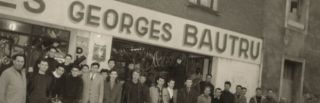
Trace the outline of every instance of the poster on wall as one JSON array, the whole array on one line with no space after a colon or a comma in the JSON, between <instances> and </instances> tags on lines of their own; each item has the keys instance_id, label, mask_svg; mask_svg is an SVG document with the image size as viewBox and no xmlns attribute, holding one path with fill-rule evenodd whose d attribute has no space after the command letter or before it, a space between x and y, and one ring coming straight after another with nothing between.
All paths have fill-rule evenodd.
<instances>
[{"instance_id":1,"label":"poster on wall","mask_svg":"<svg viewBox=\"0 0 320 103\"><path fill-rule=\"evenodd\" d=\"M94 48L93 51L94 49L93 54L93 58L92 56L93 61L100 62L104 62L106 58L106 45L94 44Z\"/></svg>"},{"instance_id":2,"label":"poster on wall","mask_svg":"<svg viewBox=\"0 0 320 103\"><path fill-rule=\"evenodd\" d=\"M75 55L76 59L86 58L88 57L88 53L89 39L85 37L77 36L76 39L76 49L75 53L76 51ZM83 61L81 62L85 64L86 64L87 61L85 60Z\"/></svg>"}]
</instances>

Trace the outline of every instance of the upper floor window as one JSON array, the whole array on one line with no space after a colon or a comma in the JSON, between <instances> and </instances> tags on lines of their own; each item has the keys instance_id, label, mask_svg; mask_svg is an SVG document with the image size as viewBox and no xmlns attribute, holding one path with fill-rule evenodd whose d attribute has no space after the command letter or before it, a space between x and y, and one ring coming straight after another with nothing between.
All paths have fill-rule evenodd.
<instances>
[{"instance_id":1,"label":"upper floor window","mask_svg":"<svg viewBox=\"0 0 320 103\"><path fill-rule=\"evenodd\" d=\"M308 23L308 10L309 4L308 0L287 0L286 21L286 27L288 28L292 28L297 29L301 31L305 31Z\"/></svg>"},{"instance_id":2,"label":"upper floor window","mask_svg":"<svg viewBox=\"0 0 320 103\"><path fill-rule=\"evenodd\" d=\"M213 11L217 11L218 10L218 6L217 3L218 5L218 0L189 0L189 2L190 6L194 6L199 7L205 10Z\"/></svg>"}]
</instances>

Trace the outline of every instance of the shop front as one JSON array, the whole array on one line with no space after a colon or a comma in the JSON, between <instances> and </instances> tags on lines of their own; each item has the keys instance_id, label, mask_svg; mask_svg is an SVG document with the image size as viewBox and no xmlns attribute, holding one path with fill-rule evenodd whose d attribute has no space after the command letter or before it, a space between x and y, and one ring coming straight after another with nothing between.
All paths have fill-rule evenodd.
<instances>
[{"instance_id":1,"label":"shop front","mask_svg":"<svg viewBox=\"0 0 320 103\"><path fill-rule=\"evenodd\" d=\"M22 21L30 24L43 25L47 25L65 29L70 34L70 38L63 37L63 41L67 43L64 50L71 54L77 58L86 57L85 63L99 62L104 69L108 69L107 63L108 59L114 59L117 61L116 65L120 68L124 67L126 63L131 62L136 64L150 75L168 70L168 68L176 63L176 58L181 58L185 67L185 75L190 76L195 75L200 71L200 78L204 78L206 74L212 74L213 78L212 82L218 87L223 88L224 81L231 81L235 85L242 85L248 88L248 96L252 96L256 87L260 85L262 50L262 39L217 27L181 18L135 6L114 1L64 0L50 0L24 1L16 0L12 1L7 0L3 1L14 6L6 6L0 5L0 17L16 21Z\"/></svg>"}]
</instances>

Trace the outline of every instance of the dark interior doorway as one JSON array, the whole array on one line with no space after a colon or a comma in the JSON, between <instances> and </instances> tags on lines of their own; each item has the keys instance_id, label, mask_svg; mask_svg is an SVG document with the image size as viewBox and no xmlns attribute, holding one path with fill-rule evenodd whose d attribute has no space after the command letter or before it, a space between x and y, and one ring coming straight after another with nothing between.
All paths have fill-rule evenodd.
<instances>
[{"instance_id":1,"label":"dark interior doorway","mask_svg":"<svg viewBox=\"0 0 320 103\"><path fill-rule=\"evenodd\" d=\"M281 89L282 94L280 97L284 99L286 99L287 103L300 103L302 97L302 93L303 75L303 62L294 61L285 59L284 62L283 74L282 83L282 91Z\"/></svg>"}]
</instances>

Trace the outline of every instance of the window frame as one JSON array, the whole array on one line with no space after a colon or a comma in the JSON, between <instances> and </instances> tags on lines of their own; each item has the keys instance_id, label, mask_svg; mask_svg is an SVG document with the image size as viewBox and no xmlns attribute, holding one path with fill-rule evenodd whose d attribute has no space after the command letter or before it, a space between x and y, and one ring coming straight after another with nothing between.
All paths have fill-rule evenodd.
<instances>
[{"instance_id":1,"label":"window frame","mask_svg":"<svg viewBox=\"0 0 320 103\"><path fill-rule=\"evenodd\" d=\"M215 15L219 15L218 10L218 0L206 0L212 3L210 5L209 7L206 5L201 4L201 2L204 0L188 0L188 4L189 2L188 6L194 8L198 8L202 10L210 13Z\"/></svg>"},{"instance_id":2,"label":"window frame","mask_svg":"<svg viewBox=\"0 0 320 103\"><path fill-rule=\"evenodd\" d=\"M290 18L291 6L291 2L294 0L286 0L286 9L285 14L286 12L285 17L285 28L299 32L304 33L302 34L307 34L308 27L309 21L309 12L310 4L310 0L298 0L296 1L301 1L305 4L302 5L303 10L304 8L305 10L306 11L302 12L301 17L305 19L303 23L301 23L298 21L293 20ZM301 4L296 4L299 5Z\"/></svg>"}]
</instances>

